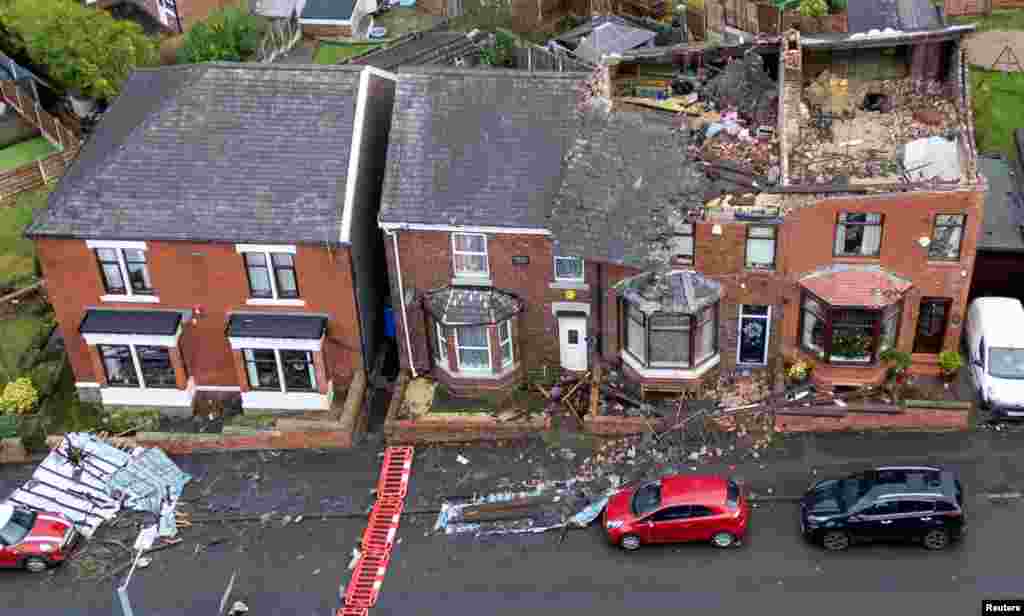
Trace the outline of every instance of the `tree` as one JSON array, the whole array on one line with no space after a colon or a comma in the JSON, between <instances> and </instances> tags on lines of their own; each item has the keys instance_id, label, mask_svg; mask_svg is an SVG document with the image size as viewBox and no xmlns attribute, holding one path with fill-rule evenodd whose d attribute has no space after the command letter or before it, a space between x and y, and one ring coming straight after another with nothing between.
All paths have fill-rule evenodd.
<instances>
[{"instance_id":1,"label":"tree","mask_svg":"<svg viewBox=\"0 0 1024 616\"><path fill-rule=\"evenodd\" d=\"M45 68L49 77L60 87L69 91L76 91L88 97L105 100L115 97L124 81L136 67L155 65L158 59L158 42L146 36L139 25L131 22L116 20L107 13L66 0L8 0L0 5L0 29L8 44L38 65Z\"/></svg>"},{"instance_id":2,"label":"tree","mask_svg":"<svg viewBox=\"0 0 1024 616\"><path fill-rule=\"evenodd\" d=\"M798 11L802 16L815 18L822 17L828 14L829 6L826 0L801 0Z\"/></svg>"},{"instance_id":3,"label":"tree","mask_svg":"<svg viewBox=\"0 0 1024 616\"><path fill-rule=\"evenodd\" d=\"M205 22L195 24L186 35L183 47L179 50L178 61L184 63L196 63L212 61L243 61L251 57L259 47L264 31L264 24L259 18L243 11L236 7L228 7L211 13Z\"/></svg>"}]
</instances>

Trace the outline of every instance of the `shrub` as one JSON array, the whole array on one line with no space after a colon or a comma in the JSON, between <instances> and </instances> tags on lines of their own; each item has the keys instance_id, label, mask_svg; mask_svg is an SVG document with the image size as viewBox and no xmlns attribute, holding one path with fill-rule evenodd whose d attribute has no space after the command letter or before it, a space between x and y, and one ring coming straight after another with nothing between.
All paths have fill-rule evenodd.
<instances>
[{"instance_id":1,"label":"shrub","mask_svg":"<svg viewBox=\"0 0 1024 616\"><path fill-rule=\"evenodd\" d=\"M838 13L842 12L846 10L848 5L848 0L829 0L829 4L831 8L834 13Z\"/></svg>"},{"instance_id":2,"label":"shrub","mask_svg":"<svg viewBox=\"0 0 1024 616\"><path fill-rule=\"evenodd\" d=\"M801 0L798 11L802 16L809 17L822 17L828 14L828 5L826 0Z\"/></svg>"},{"instance_id":3,"label":"shrub","mask_svg":"<svg viewBox=\"0 0 1024 616\"><path fill-rule=\"evenodd\" d=\"M22 377L8 383L0 396L0 409L7 414L25 415L34 412L39 402L39 395L30 378Z\"/></svg>"},{"instance_id":4,"label":"shrub","mask_svg":"<svg viewBox=\"0 0 1024 616\"><path fill-rule=\"evenodd\" d=\"M34 417L25 417L20 420L18 426L18 435L24 448L30 453L46 450L46 440L47 434L45 421L40 417L36 416Z\"/></svg>"},{"instance_id":5,"label":"shrub","mask_svg":"<svg viewBox=\"0 0 1024 616\"><path fill-rule=\"evenodd\" d=\"M963 364L963 359L959 352L954 350L947 350L939 353L939 365L943 372L947 374L954 374L959 371Z\"/></svg>"},{"instance_id":6,"label":"shrub","mask_svg":"<svg viewBox=\"0 0 1024 616\"><path fill-rule=\"evenodd\" d=\"M195 24L187 33L182 48L178 51L179 63L198 63L212 61L245 61L255 53L259 46L264 29L263 24L256 16L244 12L236 7L229 7L211 13L206 21Z\"/></svg>"}]
</instances>

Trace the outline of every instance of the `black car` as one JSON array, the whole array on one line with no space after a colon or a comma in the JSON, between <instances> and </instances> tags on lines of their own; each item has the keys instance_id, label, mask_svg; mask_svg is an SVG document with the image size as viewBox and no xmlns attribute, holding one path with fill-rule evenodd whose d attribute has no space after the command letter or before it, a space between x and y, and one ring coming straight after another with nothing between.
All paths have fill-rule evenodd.
<instances>
[{"instance_id":1,"label":"black car","mask_svg":"<svg viewBox=\"0 0 1024 616\"><path fill-rule=\"evenodd\" d=\"M832 551L844 550L855 541L919 540L928 549L940 551L967 531L961 483L951 471L929 466L908 466L903 467L880 467L839 479L824 480L815 483L801 500L800 509L801 531L806 538Z\"/></svg>"}]
</instances>

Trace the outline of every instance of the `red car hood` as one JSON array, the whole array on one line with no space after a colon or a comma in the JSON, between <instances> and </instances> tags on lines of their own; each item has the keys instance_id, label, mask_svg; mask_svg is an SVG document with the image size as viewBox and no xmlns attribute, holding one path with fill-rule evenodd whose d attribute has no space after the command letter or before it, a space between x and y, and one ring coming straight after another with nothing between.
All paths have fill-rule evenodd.
<instances>
[{"instance_id":1,"label":"red car hood","mask_svg":"<svg viewBox=\"0 0 1024 616\"><path fill-rule=\"evenodd\" d=\"M65 519L52 514L43 513L39 513L36 517L34 525L30 533L23 539L22 543L39 542L53 542L59 545L61 544L67 531L72 528L72 524Z\"/></svg>"},{"instance_id":2,"label":"red car hood","mask_svg":"<svg viewBox=\"0 0 1024 616\"><path fill-rule=\"evenodd\" d=\"M627 521L631 520L635 517L631 509L631 503L635 488L630 488L615 493L609 500L607 506L607 520L620 520Z\"/></svg>"}]
</instances>

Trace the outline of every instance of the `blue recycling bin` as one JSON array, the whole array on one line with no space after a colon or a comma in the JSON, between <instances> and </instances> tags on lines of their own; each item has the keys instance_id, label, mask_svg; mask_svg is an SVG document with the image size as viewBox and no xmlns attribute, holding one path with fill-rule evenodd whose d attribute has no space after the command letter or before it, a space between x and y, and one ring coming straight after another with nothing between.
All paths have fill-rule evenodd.
<instances>
[{"instance_id":1,"label":"blue recycling bin","mask_svg":"<svg viewBox=\"0 0 1024 616\"><path fill-rule=\"evenodd\" d=\"M396 335L396 325L393 308L390 306L384 306L384 328L385 336L389 338L394 338Z\"/></svg>"}]
</instances>

